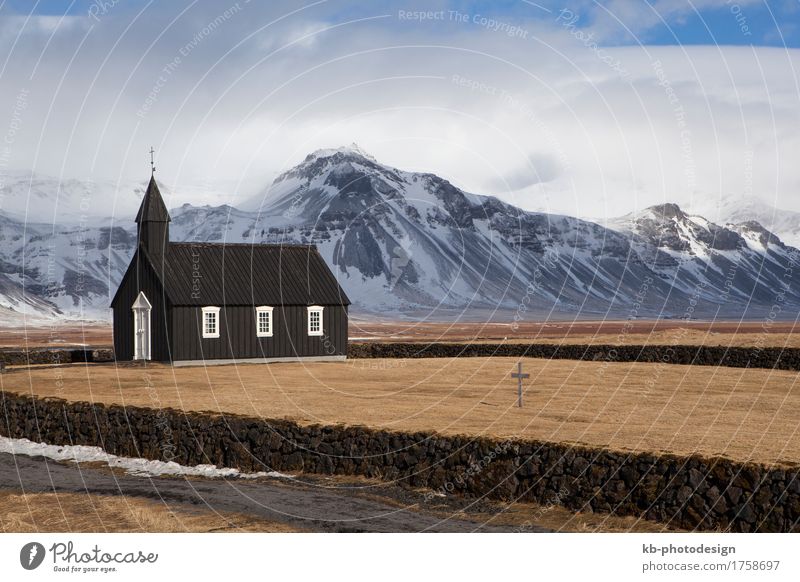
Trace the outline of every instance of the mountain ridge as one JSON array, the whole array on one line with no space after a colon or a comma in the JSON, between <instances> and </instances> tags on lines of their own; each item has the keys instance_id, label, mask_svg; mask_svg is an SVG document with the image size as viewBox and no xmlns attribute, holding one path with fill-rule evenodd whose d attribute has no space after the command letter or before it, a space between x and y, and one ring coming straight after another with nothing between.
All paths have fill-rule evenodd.
<instances>
[{"instance_id":1,"label":"mountain ridge","mask_svg":"<svg viewBox=\"0 0 800 582\"><path fill-rule=\"evenodd\" d=\"M230 205L204 206L183 205L172 209L171 240L188 242L293 243L316 244L353 301L354 312L382 314L388 317L421 316L446 318L470 309L507 318L545 317L557 313L594 318L683 316L691 306L691 317L761 317L774 303L777 290L787 282L786 305L800 305L800 273L786 277L797 251L754 220L722 226L667 203L609 221L606 226L568 216L524 211L495 197L468 193L432 173L409 172L383 165L358 148L348 146L314 151L300 163L279 175L266 190L257 210L247 211ZM135 247L134 212L128 224L55 225L26 224L0 214L0 237L4 242L0 262L0 274L45 305L35 304L50 317L91 312L107 318L107 305Z\"/></svg>"}]
</instances>

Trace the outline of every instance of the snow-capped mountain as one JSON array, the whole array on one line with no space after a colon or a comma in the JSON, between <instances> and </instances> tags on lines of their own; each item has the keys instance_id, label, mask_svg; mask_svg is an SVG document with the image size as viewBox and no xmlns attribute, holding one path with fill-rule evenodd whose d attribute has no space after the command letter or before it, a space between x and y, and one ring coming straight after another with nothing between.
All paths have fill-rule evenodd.
<instances>
[{"instance_id":1,"label":"snow-capped mountain","mask_svg":"<svg viewBox=\"0 0 800 582\"><path fill-rule=\"evenodd\" d=\"M701 216L687 214L675 204L665 204L652 207L638 213L628 215L611 222L612 227L629 235L635 251L661 279L669 282L673 289L720 306L723 312L735 314L735 309L745 305L762 305L782 303L788 294L790 304L796 302L798 277L793 267L800 255L795 248L787 246L776 236L756 221L748 221L723 227L713 223Z\"/></svg>"},{"instance_id":2,"label":"snow-capped mountain","mask_svg":"<svg viewBox=\"0 0 800 582\"><path fill-rule=\"evenodd\" d=\"M33 318L58 316L94 319L107 319L109 295L113 293L129 262L136 244L135 226L106 226L99 221L83 224L46 224L20 221L12 218L0 216L0 306L5 307L7 317L16 312Z\"/></svg>"},{"instance_id":3,"label":"snow-capped mountain","mask_svg":"<svg viewBox=\"0 0 800 582\"><path fill-rule=\"evenodd\" d=\"M381 311L410 311L443 308L517 309L524 300L526 308L602 311L618 285L633 289L645 271L624 274L600 257L605 252L624 259L629 248L626 237L584 221L566 217L527 213L494 198L465 193L436 175L406 172L384 166L355 148L316 151L297 166L278 177L268 191L252 235L257 240L280 239L315 243L336 271L344 288L358 306Z\"/></svg>"},{"instance_id":4,"label":"snow-capped mountain","mask_svg":"<svg viewBox=\"0 0 800 582\"><path fill-rule=\"evenodd\" d=\"M800 212L781 209L758 198L729 195L718 199L707 197L695 200L690 207L691 213L702 215L719 224L736 224L749 221L756 221L780 238L785 244L800 248Z\"/></svg>"},{"instance_id":5,"label":"snow-capped mountain","mask_svg":"<svg viewBox=\"0 0 800 582\"><path fill-rule=\"evenodd\" d=\"M615 220L605 226L571 217L523 211L495 198L466 193L436 175L403 171L383 165L355 147L315 151L301 163L282 174L243 211L231 206L181 206L172 210L171 237L173 241L300 242L316 244L354 303L353 312L413 317L501 312L503 318L534 319L553 313L599 317L706 316L755 317L767 313L777 300L795 308L800 304L800 270L790 268L796 251L753 220L723 227L686 213L675 205L663 205ZM7 216L0 225L0 273L46 304L40 309L57 309L66 314L92 311L107 319L107 306L135 247L134 211L126 223L106 221L76 226L26 225Z\"/></svg>"},{"instance_id":6,"label":"snow-capped mountain","mask_svg":"<svg viewBox=\"0 0 800 582\"><path fill-rule=\"evenodd\" d=\"M300 164L281 175L260 196L260 212L253 223L245 213L231 209L188 209L180 225L195 224L197 228L183 231L181 236L260 242L291 241L316 243L358 308L383 312L425 312L434 308L549 312L580 312L593 316L632 314L639 316L684 313L733 316L762 311L776 296L770 289L786 273L796 276L788 267L792 250L755 222L722 228L698 217L689 218L676 206L654 207L641 215L624 217L608 228L576 218L523 211L497 199L466 193L436 175L406 172L383 165L355 147L315 151ZM213 213L228 215L225 232L220 231Z\"/></svg>"}]
</instances>

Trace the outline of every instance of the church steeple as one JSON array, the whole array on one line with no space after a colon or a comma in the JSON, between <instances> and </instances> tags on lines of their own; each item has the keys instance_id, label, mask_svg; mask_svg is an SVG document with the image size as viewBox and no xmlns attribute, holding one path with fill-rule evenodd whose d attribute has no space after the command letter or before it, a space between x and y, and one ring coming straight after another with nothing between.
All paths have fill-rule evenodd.
<instances>
[{"instance_id":1,"label":"church steeple","mask_svg":"<svg viewBox=\"0 0 800 582\"><path fill-rule=\"evenodd\" d=\"M153 260L160 263L163 259L169 240L169 227L170 217L154 177L152 174L150 181L136 217L138 232L139 244L146 249Z\"/></svg>"},{"instance_id":2,"label":"church steeple","mask_svg":"<svg viewBox=\"0 0 800 582\"><path fill-rule=\"evenodd\" d=\"M161 195L154 177L152 175L144 197L140 206L136 219L136 223L140 225L144 222L148 221L153 222L170 222L170 217Z\"/></svg>"}]
</instances>

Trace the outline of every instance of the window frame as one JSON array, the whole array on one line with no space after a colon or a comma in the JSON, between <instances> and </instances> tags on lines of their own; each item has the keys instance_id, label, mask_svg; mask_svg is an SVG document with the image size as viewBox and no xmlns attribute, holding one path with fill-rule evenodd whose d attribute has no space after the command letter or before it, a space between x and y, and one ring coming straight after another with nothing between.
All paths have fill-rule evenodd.
<instances>
[{"instance_id":1,"label":"window frame","mask_svg":"<svg viewBox=\"0 0 800 582\"><path fill-rule=\"evenodd\" d=\"M221 324L220 319L220 307L212 306L206 306L201 309L202 313L201 328L202 338L208 338L215 339L220 337L220 328ZM215 328L215 332L207 332L206 325L207 320L206 317L211 314L214 314Z\"/></svg>"},{"instance_id":2,"label":"window frame","mask_svg":"<svg viewBox=\"0 0 800 582\"><path fill-rule=\"evenodd\" d=\"M256 308L256 336L260 338L263 337L273 337L274 322L273 315L274 308L271 306L260 306ZM268 332L261 332L260 316L263 312L268 314Z\"/></svg>"},{"instance_id":3,"label":"window frame","mask_svg":"<svg viewBox=\"0 0 800 582\"><path fill-rule=\"evenodd\" d=\"M307 332L308 336L315 337L324 336L323 327L323 317L324 307L316 305L312 305L307 307ZM312 313L319 313L319 330L315 331L312 330Z\"/></svg>"}]
</instances>

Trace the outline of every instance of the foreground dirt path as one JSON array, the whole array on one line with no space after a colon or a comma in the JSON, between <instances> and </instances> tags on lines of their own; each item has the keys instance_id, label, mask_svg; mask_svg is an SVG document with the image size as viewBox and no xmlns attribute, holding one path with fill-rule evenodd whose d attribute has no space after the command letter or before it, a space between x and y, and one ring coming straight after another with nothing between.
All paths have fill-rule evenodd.
<instances>
[{"instance_id":1,"label":"foreground dirt path","mask_svg":"<svg viewBox=\"0 0 800 582\"><path fill-rule=\"evenodd\" d=\"M116 495L157 500L169 506L194 506L205 511L243 515L284 525L290 529L320 532L507 532L516 530L512 525L497 525L431 514L398 504L392 504L359 496L341 488L326 488L288 480L260 480L256 481L181 479L136 477L97 469L57 463L43 459L0 453L0 490L21 490L27 493L48 493L59 492L96 495ZM533 523L527 531L535 532L548 531Z\"/></svg>"}]
</instances>

